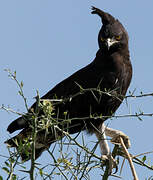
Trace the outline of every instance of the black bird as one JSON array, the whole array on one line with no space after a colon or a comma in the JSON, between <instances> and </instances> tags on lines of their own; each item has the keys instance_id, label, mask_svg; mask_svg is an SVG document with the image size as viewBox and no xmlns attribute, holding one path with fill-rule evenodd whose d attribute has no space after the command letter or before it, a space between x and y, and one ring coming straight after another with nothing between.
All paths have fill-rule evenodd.
<instances>
[{"instance_id":1,"label":"black bird","mask_svg":"<svg viewBox=\"0 0 153 180\"><path fill-rule=\"evenodd\" d=\"M52 117L56 118L58 122L58 127L67 131L71 134L85 130L90 133L95 133L100 141L101 150L103 155L109 155L110 151L107 143L105 139L105 134L112 137L112 141L117 142L117 137L122 136L127 147L130 145L129 138L125 134L120 131L109 128L104 126L104 122L109 116L113 115L122 102L129 86L132 76L132 68L130 60L128 44L128 35L125 29L121 23L111 15L97 8L92 7L92 14L96 14L100 16L103 24L98 36L99 49L94 60L90 64L76 72L69 77L58 84L40 99L64 99L64 103L55 103L54 111L56 115L52 115ZM7 129L11 133L22 128L22 131L16 136L6 141L7 144L12 147L17 147L20 141L24 142L24 138L28 138L31 137L31 121L27 119L26 115L17 119L10 124ZM36 144L36 159L40 156L43 151L50 147L51 143L56 142L56 137L55 132L51 131L45 136L45 130L37 133ZM30 157L30 148L28 156L23 149L20 153L23 160L28 160ZM36 102L29 110L29 112L35 111L36 107ZM63 124L65 116L70 119L69 123ZM63 136L58 129L57 131L58 136ZM39 115L42 115L44 112L40 110ZM95 118L99 116L99 118Z\"/></svg>"}]
</instances>

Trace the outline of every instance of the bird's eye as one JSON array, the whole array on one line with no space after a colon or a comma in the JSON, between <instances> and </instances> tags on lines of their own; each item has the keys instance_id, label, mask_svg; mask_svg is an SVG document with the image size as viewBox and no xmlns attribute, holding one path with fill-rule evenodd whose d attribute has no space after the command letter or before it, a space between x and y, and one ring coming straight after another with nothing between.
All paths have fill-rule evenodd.
<instances>
[{"instance_id":1,"label":"bird's eye","mask_svg":"<svg viewBox=\"0 0 153 180\"><path fill-rule=\"evenodd\" d=\"M121 36L119 35L117 36L115 36L116 41L117 40L120 40L121 38Z\"/></svg>"},{"instance_id":2,"label":"bird's eye","mask_svg":"<svg viewBox=\"0 0 153 180\"><path fill-rule=\"evenodd\" d=\"M104 41L106 40L102 37L100 38L103 43Z\"/></svg>"}]
</instances>

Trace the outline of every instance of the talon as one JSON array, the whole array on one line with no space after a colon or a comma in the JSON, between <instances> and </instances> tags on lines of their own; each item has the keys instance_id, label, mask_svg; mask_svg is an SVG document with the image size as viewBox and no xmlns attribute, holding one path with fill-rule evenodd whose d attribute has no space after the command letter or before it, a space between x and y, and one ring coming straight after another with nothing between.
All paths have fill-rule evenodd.
<instances>
[{"instance_id":1,"label":"talon","mask_svg":"<svg viewBox=\"0 0 153 180\"><path fill-rule=\"evenodd\" d=\"M115 144L120 145L120 137L122 137L125 145L127 149L131 146L131 144L128 136L123 133L124 132L120 132L114 136L111 140L112 143Z\"/></svg>"},{"instance_id":2,"label":"talon","mask_svg":"<svg viewBox=\"0 0 153 180\"><path fill-rule=\"evenodd\" d=\"M108 173L111 174L112 174L112 171L115 167L115 172L113 174L117 173L118 170L117 161L113 158L111 154L107 155L102 155L103 166L108 164L107 163L108 161L109 167Z\"/></svg>"}]
</instances>

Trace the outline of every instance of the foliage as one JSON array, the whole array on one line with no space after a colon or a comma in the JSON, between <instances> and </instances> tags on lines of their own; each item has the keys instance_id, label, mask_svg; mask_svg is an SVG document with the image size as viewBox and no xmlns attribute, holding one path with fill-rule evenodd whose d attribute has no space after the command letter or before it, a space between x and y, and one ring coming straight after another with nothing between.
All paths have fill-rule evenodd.
<instances>
[{"instance_id":1,"label":"foliage","mask_svg":"<svg viewBox=\"0 0 153 180\"><path fill-rule=\"evenodd\" d=\"M103 160L100 156L96 155L95 151L96 151L99 142L92 142L90 148L89 147L84 139L84 136L80 133L74 135L70 135L66 130L60 129L56 120L51 117L54 115L54 105L71 99L72 97L65 99L51 101L49 100L41 100L37 90L36 103L37 101L37 106L35 111L28 113L28 117L31 121L32 129L32 134L31 138L27 139L26 147L22 143L18 145L18 152L16 149L8 148L9 157L5 157L5 166L1 167L2 171L5 171L7 175L7 179L15 180L21 179L18 174L18 170L19 171L24 173L24 177L21 178L24 179L28 177L32 180L37 179L53 179L56 177L62 177L62 179L70 180L73 179L90 179L90 173L96 169L100 169L102 179L107 180L109 176L108 171L108 162ZM51 149L47 149L49 155L52 160L50 164L40 164L36 163L35 158L35 144L37 133L43 130L45 130L47 136L50 130L61 132L64 138L58 137L57 142L55 142ZM149 161L146 155L153 152L148 152L138 155L134 156L130 154L133 162L139 165L143 168L147 168L153 171L153 166ZM27 100L23 92L23 82L19 82L16 77L16 72L13 73L9 70L7 70L10 76L17 84L19 88L19 95L23 98L25 107L28 111ZM32 154L30 161L30 169L22 162L19 157L20 149L22 150L22 148L27 149L27 155L30 147ZM118 164L120 164L123 158L123 163L127 157L119 145L114 145L114 148L112 152L113 157L117 160ZM141 120L141 117L146 116L153 116L153 113L148 113L138 112L140 113L132 114L121 115L119 116L113 115L109 118L135 117ZM127 97L126 95L125 99L138 97L139 98L149 96L153 96L153 93L147 94L142 94L135 96L133 91ZM7 111L21 115L25 115L15 111L2 105L1 108ZM93 91L93 89L84 89L80 86L80 92L73 96L76 96L81 93L85 93L88 91ZM39 118L39 112L43 110L44 114ZM120 179L121 177L114 174L110 175ZM81 136L81 142L78 141L78 136ZM110 96L110 92L100 92L102 93L106 93ZM0 175L0 180L6 179ZM148 180L153 179L153 177L149 177ZM99 92L101 89L95 89ZM65 111L65 118L67 114ZM64 147L66 150L65 152Z\"/></svg>"}]
</instances>

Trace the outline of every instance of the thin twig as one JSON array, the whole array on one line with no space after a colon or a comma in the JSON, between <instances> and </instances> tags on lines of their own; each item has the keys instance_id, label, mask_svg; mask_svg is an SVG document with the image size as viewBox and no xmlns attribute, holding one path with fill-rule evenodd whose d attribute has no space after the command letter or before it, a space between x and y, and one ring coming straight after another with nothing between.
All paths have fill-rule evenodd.
<instances>
[{"instance_id":1,"label":"thin twig","mask_svg":"<svg viewBox=\"0 0 153 180\"><path fill-rule=\"evenodd\" d=\"M132 161L136 164L143 166L151 170L153 170L153 167L148 165L138 158L136 157L138 156L146 154L152 153L152 151L150 152L142 153L138 155L134 156L131 154L130 155L132 159ZM119 152L118 150L117 155L122 156L122 157L127 159L127 156L125 155L126 154L120 151Z\"/></svg>"},{"instance_id":2,"label":"thin twig","mask_svg":"<svg viewBox=\"0 0 153 180\"><path fill-rule=\"evenodd\" d=\"M126 155L127 155L127 158L129 162L131 169L134 179L135 180L139 180L137 175L136 172L135 168L133 164L132 159L126 147L122 138L121 136L120 138L120 142Z\"/></svg>"},{"instance_id":3,"label":"thin twig","mask_svg":"<svg viewBox=\"0 0 153 180\"><path fill-rule=\"evenodd\" d=\"M19 88L19 93L21 96L23 98L26 109L28 112L28 106L26 97L24 96L23 87L23 82L19 83L19 82L16 77L16 72L15 70L14 75L9 69L5 69L5 71L7 71L10 77L14 80L15 80L15 81L17 84Z\"/></svg>"},{"instance_id":4,"label":"thin twig","mask_svg":"<svg viewBox=\"0 0 153 180\"><path fill-rule=\"evenodd\" d=\"M137 158L133 158L133 162L137 164L145 167L151 170L153 170L153 167L148 165L141 160Z\"/></svg>"},{"instance_id":5,"label":"thin twig","mask_svg":"<svg viewBox=\"0 0 153 180\"><path fill-rule=\"evenodd\" d=\"M134 95L130 94L132 95L128 95L124 97L126 98L135 98L148 97L153 96L153 93L145 93L147 94Z\"/></svg>"},{"instance_id":6,"label":"thin twig","mask_svg":"<svg viewBox=\"0 0 153 180\"><path fill-rule=\"evenodd\" d=\"M8 108L10 107L6 108L3 104L1 107L0 105L0 109L7 111L9 114L9 112L20 115L21 116L25 115L23 114L18 112L13 110L14 109Z\"/></svg>"},{"instance_id":7,"label":"thin twig","mask_svg":"<svg viewBox=\"0 0 153 180\"><path fill-rule=\"evenodd\" d=\"M32 137L32 147L31 160L31 164L30 175L30 179L33 180L34 180L34 176L35 164L35 156L36 142L37 131L37 127L36 123L38 118L39 111L40 99L38 91L37 90L36 102L35 117L33 121Z\"/></svg>"},{"instance_id":8,"label":"thin twig","mask_svg":"<svg viewBox=\"0 0 153 180\"><path fill-rule=\"evenodd\" d=\"M132 157L133 158L134 158L144 155L153 153L153 151L148 152L142 153L141 153Z\"/></svg>"},{"instance_id":9,"label":"thin twig","mask_svg":"<svg viewBox=\"0 0 153 180\"><path fill-rule=\"evenodd\" d=\"M125 161L126 158L124 158L122 163L121 166L120 170L120 174L121 176L122 171Z\"/></svg>"},{"instance_id":10,"label":"thin twig","mask_svg":"<svg viewBox=\"0 0 153 180\"><path fill-rule=\"evenodd\" d=\"M89 154L90 154L94 157L100 160L104 160L102 158L91 152L85 147L78 143L75 139L76 138L73 138L69 135L70 134L62 130L57 126L54 127L59 130L61 132L72 141L79 147Z\"/></svg>"},{"instance_id":11,"label":"thin twig","mask_svg":"<svg viewBox=\"0 0 153 180\"><path fill-rule=\"evenodd\" d=\"M50 154L53 159L55 167L57 167L57 168L59 171L63 176L66 180L68 180L67 176L66 176L60 168L58 162L57 161L51 152L47 149L48 153Z\"/></svg>"}]
</instances>

